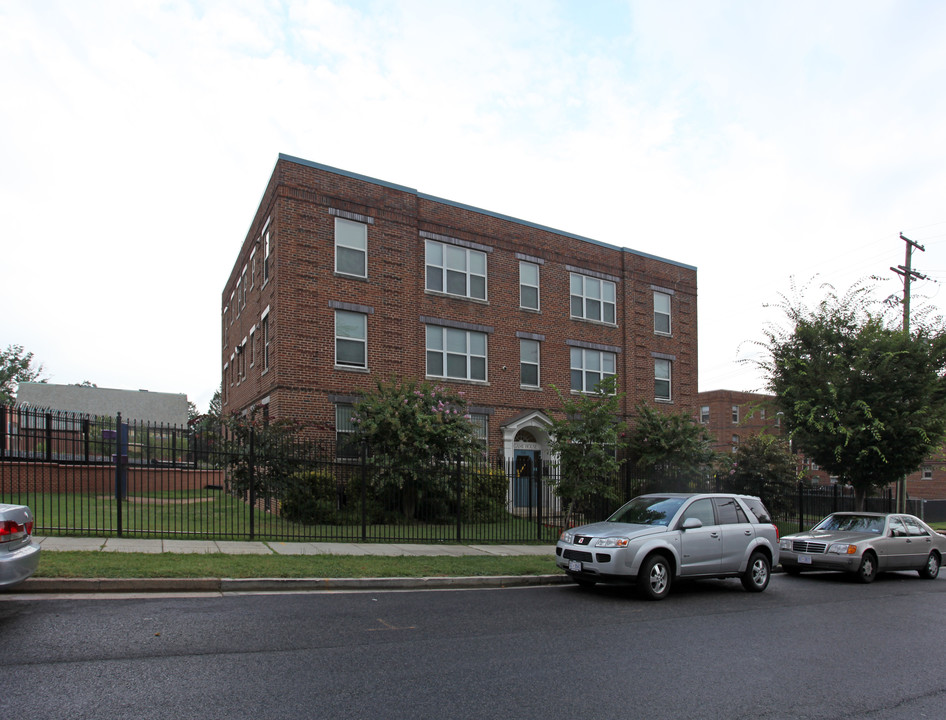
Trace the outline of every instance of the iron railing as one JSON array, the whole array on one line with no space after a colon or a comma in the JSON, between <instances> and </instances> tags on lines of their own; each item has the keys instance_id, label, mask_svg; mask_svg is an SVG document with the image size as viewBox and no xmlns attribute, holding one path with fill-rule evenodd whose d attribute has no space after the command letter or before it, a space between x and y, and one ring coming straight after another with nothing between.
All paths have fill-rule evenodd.
<instances>
[{"instance_id":1,"label":"iron railing","mask_svg":"<svg viewBox=\"0 0 946 720\"><path fill-rule=\"evenodd\" d=\"M175 427L37 409L0 406L0 502L27 504L33 509L37 534L302 541L464 543L553 543L563 527L606 519L622 502L645 492L692 491L738 491L761 496L785 532L807 528L829 512L854 508L854 492L843 487L775 489L760 481L758 487L732 488L713 475L639 473L628 463L611 479L614 499L572 505L555 494L558 468L540 465L524 467L498 458L414 460L408 467L371 454L367 448L339 448L292 442L254 445L253 435L239 448L225 442L219 431L204 424ZM869 500L869 509L893 510L890 494Z\"/></svg>"}]
</instances>

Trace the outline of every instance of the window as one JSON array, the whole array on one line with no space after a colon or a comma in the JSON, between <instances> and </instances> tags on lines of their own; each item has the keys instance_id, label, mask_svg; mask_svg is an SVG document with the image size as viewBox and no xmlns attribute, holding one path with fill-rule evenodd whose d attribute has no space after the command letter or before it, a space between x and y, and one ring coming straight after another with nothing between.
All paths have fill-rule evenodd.
<instances>
[{"instance_id":1,"label":"window","mask_svg":"<svg viewBox=\"0 0 946 720\"><path fill-rule=\"evenodd\" d=\"M654 328L656 333L661 334L671 334L671 297L668 293L654 291Z\"/></svg>"},{"instance_id":2,"label":"window","mask_svg":"<svg viewBox=\"0 0 946 720\"><path fill-rule=\"evenodd\" d=\"M247 299L248 280L247 279L247 267L244 266L240 280L238 283L238 288L243 288L238 290L240 297L240 307L241 309L245 308Z\"/></svg>"},{"instance_id":3,"label":"window","mask_svg":"<svg viewBox=\"0 0 946 720\"><path fill-rule=\"evenodd\" d=\"M269 320L268 314L263 317L261 322L262 342L262 348L263 370L264 372L268 370L270 366L270 343Z\"/></svg>"},{"instance_id":4,"label":"window","mask_svg":"<svg viewBox=\"0 0 946 720\"><path fill-rule=\"evenodd\" d=\"M520 305L522 308L539 311L539 266L533 263L521 261L519 265L520 271Z\"/></svg>"},{"instance_id":5,"label":"window","mask_svg":"<svg viewBox=\"0 0 946 720\"><path fill-rule=\"evenodd\" d=\"M427 240L426 245L426 290L475 299L486 300L486 254L479 251Z\"/></svg>"},{"instance_id":6,"label":"window","mask_svg":"<svg viewBox=\"0 0 946 720\"><path fill-rule=\"evenodd\" d=\"M525 339L520 339L520 385L530 387L539 387L540 383L539 364L539 342L535 340Z\"/></svg>"},{"instance_id":7,"label":"window","mask_svg":"<svg viewBox=\"0 0 946 720\"><path fill-rule=\"evenodd\" d=\"M672 400L671 389L671 371L672 365L671 361L666 359L655 358L655 400L668 401Z\"/></svg>"},{"instance_id":8,"label":"window","mask_svg":"<svg viewBox=\"0 0 946 720\"><path fill-rule=\"evenodd\" d=\"M739 410L739 405L733 405L731 409L732 417L732 421L734 424L738 424L740 415Z\"/></svg>"},{"instance_id":9,"label":"window","mask_svg":"<svg viewBox=\"0 0 946 720\"><path fill-rule=\"evenodd\" d=\"M335 310L335 317L336 357L335 364L341 366L366 368L367 315L360 313L343 310Z\"/></svg>"},{"instance_id":10,"label":"window","mask_svg":"<svg viewBox=\"0 0 946 720\"><path fill-rule=\"evenodd\" d=\"M732 452L735 453L737 452L740 441L739 435L733 434L731 439L732 447Z\"/></svg>"},{"instance_id":11,"label":"window","mask_svg":"<svg viewBox=\"0 0 946 720\"><path fill-rule=\"evenodd\" d=\"M252 368L255 364L255 357L256 353L255 348L255 327L250 331L249 338L249 351L250 353L249 364Z\"/></svg>"},{"instance_id":12,"label":"window","mask_svg":"<svg viewBox=\"0 0 946 720\"><path fill-rule=\"evenodd\" d=\"M570 275L570 313L572 317L614 324L616 323L615 283L575 273Z\"/></svg>"},{"instance_id":13,"label":"window","mask_svg":"<svg viewBox=\"0 0 946 720\"><path fill-rule=\"evenodd\" d=\"M264 246L263 255L263 286L269 281L270 277L271 246L270 233L266 232L264 237L263 248Z\"/></svg>"},{"instance_id":14,"label":"window","mask_svg":"<svg viewBox=\"0 0 946 720\"><path fill-rule=\"evenodd\" d=\"M255 283L255 279L257 272L257 267L256 248L255 245L251 253L250 269L249 282L249 290L254 289Z\"/></svg>"},{"instance_id":15,"label":"window","mask_svg":"<svg viewBox=\"0 0 946 720\"><path fill-rule=\"evenodd\" d=\"M927 536L929 533L913 518L906 516L902 516L902 519L907 530L908 535L913 536Z\"/></svg>"},{"instance_id":16,"label":"window","mask_svg":"<svg viewBox=\"0 0 946 720\"><path fill-rule=\"evenodd\" d=\"M571 352L571 390L579 392L594 392L599 382L606 377L615 376L616 357L614 353L589 349L572 347Z\"/></svg>"},{"instance_id":17,"label":"window","mask_svg":"<svg viewBox=\"0 0 946 720\"><path fill-rule=\"evenodd\" d=\"M922 471L922 479L929 480L933 479L933 470L932 466L926 465L928 466L923 466Z\"/></svg>"},{"instance_id":18,"label":"window","mask_svg":"<svg viewBox=\"0 0 946 720\"><path fill-rule=\"evenodd\" d=\"M367 277L367 224L335 217L335 240L336 262L335 269L337 273L345 274L360 277Z\"/></svg>"},{"instance_id":19,"label":"window","mask_svg":"<svg viewBox=\"0 0 946 720\"><path fill-rule=\"evenodd\" d=\"M714 498L713 501L715 505L719 524L744 524L749 521L744 511L734 498Z\"/></svg>"},{"instance_id":20,"label":"window","mask_svg":"<svg viewBox=\"0 0 946 720\"><path fill-rule=\"evenodd\" d=\"M470 421L474 428L474 436L479 442L485 446L488 440L488 415L479 413L470 413Z\"/></svg>"},{"instance_id":21,"label":"window","mask_svg":"<svg viewBox=\"0 0 946 720\"><path fill-rule=\"evenodd\" d=\"M683 521L693 518L700 520L703 526L715 526L717 523L715 517L714 507L711 499L707 498L694 501L685 511L681 519Z\"/></svg>"},{"instance_id":22,"label":"window","mask_svg":"<svg viewBox=\"0 0 946 720\"><path fill-rule=\"evenodd\" d=\"M701 407L700 414L700 422L703 424L708 424L710 417L710 407L705 405Z\"/></svg>"},{"instance_id":23,"label":"window","mask_svg":"<svg viewBox=\"0 0 946 720\"><path fill-rule=\"evenodd\" d=\"M342 459L352 459L360 457L360 450L359 445L354 439L354 427L352 420L354 409L352 405L339 403L335 405L336 424L336 457Z\"/></svg>"},{"instance_id":24,"label":"window","mask_svg":"<svg viewBox=\"0 0 946 720\"><path fill-rule=\"evenodd\" d=\"M427 375L431 376L465 380L486 381L486 371L487 335L481 332L430 325L426 325Z\"/></svg>"}]
</instances>

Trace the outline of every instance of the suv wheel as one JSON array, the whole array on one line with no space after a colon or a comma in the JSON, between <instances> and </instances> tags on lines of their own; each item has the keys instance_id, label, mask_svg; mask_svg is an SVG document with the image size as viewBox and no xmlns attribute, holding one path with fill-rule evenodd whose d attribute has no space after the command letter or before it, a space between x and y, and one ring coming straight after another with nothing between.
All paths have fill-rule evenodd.
<instances>
[{"instance_id":1,"label":"suv wheel","mask_svg":"<svg viewBox=\"0 0 946 720\"><path fill-rule=\"evenodd\" d=\"M765 590L769 582L771 573L770 562L764 553L757 551L751 554L746 570L741 577L742 586L748 591L753 592L760 592Z\"/></svg>"},{"instance_id":2,"label":"suv wheel","mask_svg":"<svg viewBox=\"0 0 946 720\"><path fill-rule=\"evenodd\" d=\"M669 592L672 580L671 565L663 555L655 554L646 559L638 576L638 586L650 600L663 600Z\"/></svg>"}]
</instances>

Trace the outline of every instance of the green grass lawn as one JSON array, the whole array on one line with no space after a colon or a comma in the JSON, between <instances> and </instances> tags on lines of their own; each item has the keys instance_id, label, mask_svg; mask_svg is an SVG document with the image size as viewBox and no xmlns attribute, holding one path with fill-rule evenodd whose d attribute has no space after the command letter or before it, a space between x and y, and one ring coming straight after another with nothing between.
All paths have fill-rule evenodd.
<instances>
[{"instance_id":1,"label":"green grass lawn","mask_svg":"<svg viewBox=\"0 0 946 720\"><path fill-rule=\"evenodd\" d=\"M522 556L504 557L482 556L454 557L449 556L395 557L322 555L298 556L268 555L182 554L163 553L159 554L56 551L43 552L36 577L45 578L351 578L374 577L449 577L542 575L559 573L552 556Z\"/></svg>"}]
</instances>

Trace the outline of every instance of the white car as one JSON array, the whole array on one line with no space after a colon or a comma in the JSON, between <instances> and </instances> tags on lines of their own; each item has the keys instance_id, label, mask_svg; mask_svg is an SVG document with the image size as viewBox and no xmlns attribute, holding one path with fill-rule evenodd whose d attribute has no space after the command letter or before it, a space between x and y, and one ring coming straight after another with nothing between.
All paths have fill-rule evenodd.
<instances>
[{"instance_id":1,"label":"white car","mask_svg":"<svg viewBox=\"0 0 946 720\"><path fill-rule=\"evenodd\" d=\"M0 589L11 587L25 580L34 574L38 566L40 554L40 546L32 537L34 518L28 506L4 504L0 503Z\"/></svg>"},{"instance_id":2,"label":"white car","mask_svg":"<svg viewBox=\"0 0 946 720\"><path fill-rule=\"evenodd\" d=\"M635 583L648 598L660 600L667 596L674 578L740 578L746 590L759 593L767 587L772 567L780 561L778 531L759 497L721 493L695 494L663 493L639 496L624 505L605 521L570 529L562 533L556 548L556 564L580 586L589 587L597 583Z\"/></svg>"}]
</instances>

